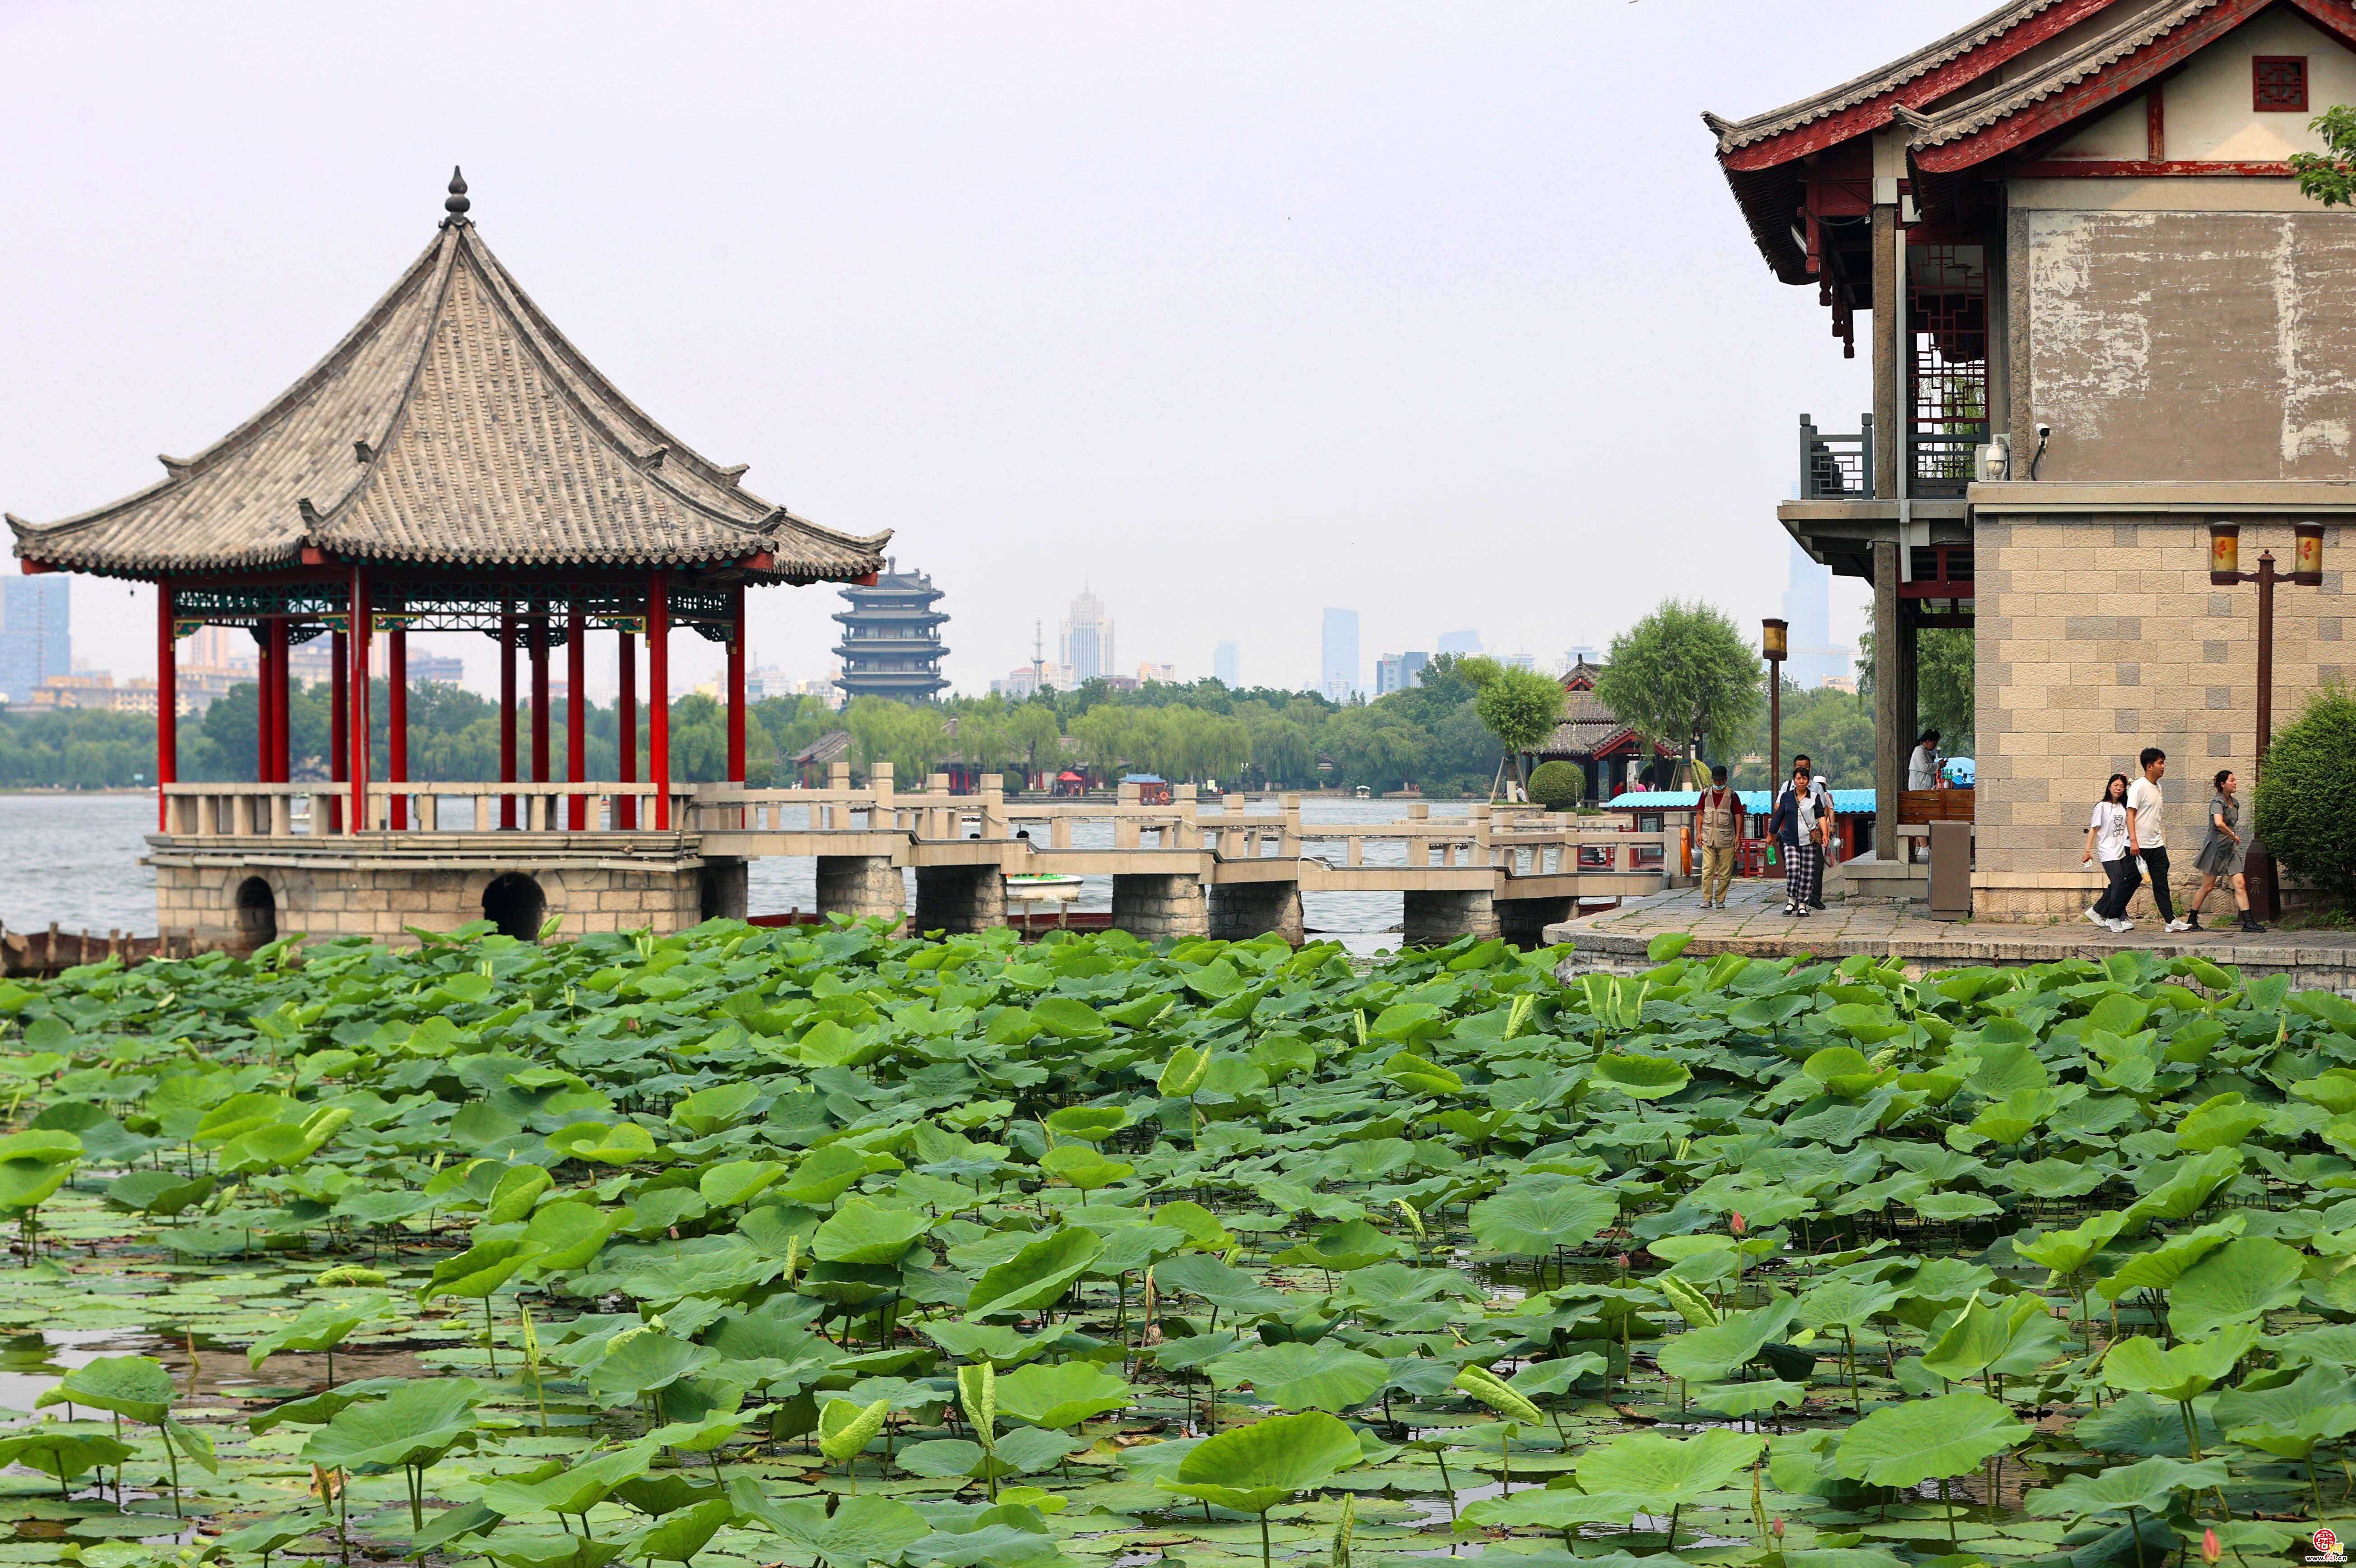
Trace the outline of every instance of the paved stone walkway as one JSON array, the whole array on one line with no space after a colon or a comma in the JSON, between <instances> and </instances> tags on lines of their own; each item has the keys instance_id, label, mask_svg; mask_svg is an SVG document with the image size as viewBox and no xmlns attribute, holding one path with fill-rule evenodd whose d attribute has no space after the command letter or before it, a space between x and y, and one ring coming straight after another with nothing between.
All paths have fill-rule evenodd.
<instances>
[{"instance_id":1,"label":"paved stone walkway","mask_svg":"<svg viewBox=\"0 0 2356 1568\"><path fill-rule=\"evenodd\" d=\"M1569 968L1641 965L1652 938L1665 932L1693 932L1695 940L1685 950L1690 957L1735 952L1770 959L1804 951L1833 959L1861 953L1904 959L1910 970L2048 962L2133 948L2187 952L2257 973L2293 972L2298 984L2356 988L2356 931L2274 931L2248 936L2230 929L2169 935L2150 920L2128 933L2115 934L2081 920L2036 926L1938 921L1890 904L1850 904L1830 897L1828 908L1800 919L1784 915L1782 882L1738 878L1730 890L1728 908L1702 909L1698 888L1677 889L1626 902L1617 908L1548 927L1544 938L1575 947Z\"/></svg>"}]
</instances>

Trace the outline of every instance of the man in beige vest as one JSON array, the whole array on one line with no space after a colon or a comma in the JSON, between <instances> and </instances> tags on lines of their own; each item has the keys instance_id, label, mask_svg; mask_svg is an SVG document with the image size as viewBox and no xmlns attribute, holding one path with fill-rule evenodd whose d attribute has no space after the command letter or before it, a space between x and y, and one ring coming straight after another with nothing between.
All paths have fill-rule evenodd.
<instances>
[{"instance_id":1,"label":"man in beige vest","mask_svg":"<svg viewBox=\"0 0 2356 1568\"><path fill-rule=\"evenodd\" d=\"M1739 793L1728 788L1728 768L1721 765L1712 768L1712 788L1701 793L1696 810L1695 838L1702 852L1701 885L1704 897L1703 908L1724 908L1740 834L1742 809Z\"/></svg>"}]
</instances>

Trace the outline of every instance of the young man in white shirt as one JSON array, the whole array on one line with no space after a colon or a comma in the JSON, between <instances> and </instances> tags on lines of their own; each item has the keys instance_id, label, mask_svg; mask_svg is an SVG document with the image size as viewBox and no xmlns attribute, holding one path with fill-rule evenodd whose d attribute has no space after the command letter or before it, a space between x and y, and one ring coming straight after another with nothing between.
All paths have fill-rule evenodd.
<instances>
[{"instance_id":1,"label":"young man in white shirt","mask_svg":"<svg viewBox=\"0 0 2356 1568\"><path fill-rule=\"evenodd\" d=\"M2152 888L2154 903L2170 933L2190 930L2190 919L2177 916L2168 884L2169 858L2164 838L2163 802L2158 782L2166 771L2166 753L2158 747L2147 746L2138 756L2143 776L2131 782L2127 796L2128 854L2139 857Z\"/></svg>"}]
</instances>

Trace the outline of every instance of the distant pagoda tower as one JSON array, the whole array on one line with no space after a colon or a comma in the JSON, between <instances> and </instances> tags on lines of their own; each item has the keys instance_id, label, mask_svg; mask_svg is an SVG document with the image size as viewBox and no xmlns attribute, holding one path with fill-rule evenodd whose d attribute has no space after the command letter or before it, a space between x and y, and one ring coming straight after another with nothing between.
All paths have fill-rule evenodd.
<instances>
[{"instance_id":1,"label":"distant pagoda tower","mask_svg":"<svg viewBox=\"0 0 2356 1568\"><path fill-rule=\"evenodd\" d=\"M851 583L841 591L851 607L833 616L844 628L836 653L843 667L835 682L848 699L870 695L909 701L932 701L948 683L938 669L946 650L938 629L950 618L932 607L943 596L925 573L896 571L896 562L886 560L886 569L871 583Z\"/></svg>"}]
</instances>

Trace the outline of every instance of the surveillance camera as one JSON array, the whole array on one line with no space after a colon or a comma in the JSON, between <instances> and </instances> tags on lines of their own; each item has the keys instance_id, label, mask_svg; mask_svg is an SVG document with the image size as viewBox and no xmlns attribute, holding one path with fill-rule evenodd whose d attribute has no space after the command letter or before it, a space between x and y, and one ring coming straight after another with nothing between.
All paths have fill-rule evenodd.
<instances>
[{"instance_id":1,"label":"surveillance camera","mask_svg":"<svg viewBox=\"0 0 2356 1568\"><path fill-rule=\"evenodd\" d=\"M2041 439L2049 437L2051 433L2051 426L2044 423L2039 423L2035 427L2037 435Z\"/></svg>"}]
</instances>

